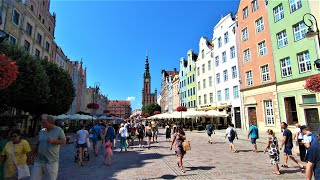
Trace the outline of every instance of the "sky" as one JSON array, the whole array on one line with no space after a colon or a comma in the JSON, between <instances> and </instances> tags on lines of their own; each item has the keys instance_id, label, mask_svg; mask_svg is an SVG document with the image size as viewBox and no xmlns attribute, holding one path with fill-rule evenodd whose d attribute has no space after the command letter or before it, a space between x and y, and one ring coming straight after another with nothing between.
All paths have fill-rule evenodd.
<instances>
[{"instance_id":1,"label":"sky","mask_svg":"<svg viewBox=\"0 0 320 180\"><path fill-rule=\"evenodd\" d=\"M50 12L56 12L56 21L55 38L56 42L63 50L70 60L79 60L82 58L85 67L87 67L87 86L93 86L95 82L99 82L102 95L108 95L109 100L131 100L132 109L141 108L143 80L143 75L145 66L146 52L148 52L150 66L151 80L151 90L158 89L158 94L161 90L161 72L163 69L168 70L179 69L179 61L181 57L186 57L188 49L193 49L197 54L199 51L199 41L202 36L212 39L214 26L221 18L231 12L234 14L237 10L238 0L185 1L181 0L174 1L162 0L150 0L128 1L117 0L112 1L104 0L93 1L89 0L51 0Z\"/></svg>"}]
</instances>

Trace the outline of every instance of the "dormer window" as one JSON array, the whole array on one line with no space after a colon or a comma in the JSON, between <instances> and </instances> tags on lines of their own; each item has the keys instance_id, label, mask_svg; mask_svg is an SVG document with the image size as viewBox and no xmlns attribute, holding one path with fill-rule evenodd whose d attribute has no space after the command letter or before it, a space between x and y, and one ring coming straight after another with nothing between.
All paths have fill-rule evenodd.
<instances>
[{"instance_id":1,"label":"dormer window","mask_svg":"<svg viewBox=\"0 0 320 180\"><path fill-rule=\"evenodd\" d=\"M204 59L205 56L204 51L203 49L201 52L202 59Z\"/></svg>"}]
</instances>

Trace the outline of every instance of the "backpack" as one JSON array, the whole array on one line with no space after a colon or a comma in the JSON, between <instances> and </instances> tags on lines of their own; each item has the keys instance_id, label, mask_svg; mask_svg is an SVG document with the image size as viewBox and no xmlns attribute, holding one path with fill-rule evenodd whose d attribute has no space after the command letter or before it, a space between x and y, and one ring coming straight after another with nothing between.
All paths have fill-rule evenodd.
<instances>
[{"instance_id":1,"label":"backpack","mask_svg":"<svg viewBox=\"0 0 320 180\"><path fill-rule=\"evenodd\" d=\"M127 124L127 128L126 126L128 132L131 132L131 127L132 129L131 124Z\"/></svg>"},{"instance_id":2,"label":"backpack","mask_svg":"<svg viewBox=\"0 0 320 180\"><path fill-rule=\"evenodd\" d=\"M214 129L212 125L209 125L207 131L208 129L208 133L212 134L213 130Z\"/></svg>"},{"instance_id":3,"label":"backpack","mask_svg":"<svg viewBox=\"0 0 320 180\"><path fill-rule=\"evenodd\" d=\"M233 128L230 130L230 133L231 139L235 139L236 134Z\"/></svg>"},{"instance_id":4,"label":"backpack","mask_svg":"<svg viewBox=\"0 0 320 180\"><path fill-rule=\"evenodd\" d=\"M143 125L138 125L137 129L139 134L143 134L143 129L144 129Z\"/></svg>"},{"instance_id":5,"label":"backpack","mask_svg":"<svg viewBox=\"0 0 320 180\"><path fill-rule=\"evenodd\" d=\"M318 135L314 133L311 134L311 139L310 146L312 146L317 143L319 142L319 135Z\"/></svg>"}]
</instances>

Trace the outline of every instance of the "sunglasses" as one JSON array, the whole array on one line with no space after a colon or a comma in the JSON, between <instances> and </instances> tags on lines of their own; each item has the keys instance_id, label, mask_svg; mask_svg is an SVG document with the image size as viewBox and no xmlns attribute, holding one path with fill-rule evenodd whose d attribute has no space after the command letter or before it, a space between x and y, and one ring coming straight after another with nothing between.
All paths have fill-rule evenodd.
<instances>
[{"instance_id":1,"label":"sunglasses","mask_svg":"<svg viewBox=\"0 0 320 180\"><path fill-rule=\"evenodd\" d=\"M15 138L19 136L17 135L14 135L10 136L10 138Z\"/></svg>"}]
</instances>

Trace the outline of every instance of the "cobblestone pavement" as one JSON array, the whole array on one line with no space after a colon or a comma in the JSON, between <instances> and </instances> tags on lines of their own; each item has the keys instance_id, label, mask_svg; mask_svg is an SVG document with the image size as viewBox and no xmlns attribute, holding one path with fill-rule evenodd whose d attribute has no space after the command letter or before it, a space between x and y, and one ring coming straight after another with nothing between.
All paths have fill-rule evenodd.
<instances>
[{"instance_id":1,"label":"cobblestone pavement","mask_svg":"<svg viewBox=\"0 0 320 180\"><path fill-rule=\"evenodd\" d=\"M185 155L184 164L187 173L182 173L177 166L175 152L169 150L170 143L166 142L163 134L164 130L160 128L159 143L153 143L151 149L143 148L139 148L135 145L126 152L120 152L118 148L114 152L113 161L111 166L107 166L103 164L103 152L101 149L99 157L94 157L90 151L90 160L84 162L84 167L80 167L79 164L74 163L75 144L71 144L65 145L61 147L61 152L58 180L71 180L75 179L80 180L125 179L262 179L303 179L306 177L298 170L298 166L289 161L289 169L282 169L282 176L272 174L272 166L270 165L268 155L261 152L255 153L251 151L252 147L250 142L245 137L244 133L235 141L235 145L239 153L233 153L229 151L229 147L227 141L223 135L223 131L218 131L213 136L214 144L207 144L207 135L203 132L186 132L188 141L191 141L192 150ZM258 148L261 150L265 147L261 140L258 144ZM280 160L283 161L282 155Z\"/></svg>"}]
</instances>

